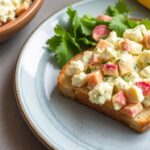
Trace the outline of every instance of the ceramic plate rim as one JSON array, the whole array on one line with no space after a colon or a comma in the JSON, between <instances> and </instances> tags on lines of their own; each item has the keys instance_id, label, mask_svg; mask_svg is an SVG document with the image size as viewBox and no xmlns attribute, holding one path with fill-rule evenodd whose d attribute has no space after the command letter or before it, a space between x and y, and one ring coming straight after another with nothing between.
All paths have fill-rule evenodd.
<instances>
[{"instance_id":1,"label":"ceramic plate rim","mask_svg":"<svg viewBox=\"0 0 150 150\"><path fill-rule=\"evenodd\" d=\"M36 127L33 122L31 118L29 117L27 112L26 111L22 102L20 93L19 92L18 73L22 56L24 52L25 48L25 47L30 40L32 36L38 29L39 28L49 19L53 17L57 16L57 15L65 12L68 6L67 6L58 10L57 10L47 17L42 21L37 26L31 33L27 38L24 43L22 47L21 48L20 52L18 56L16 65L14 73L13 83L15 96L18 107L21 114L24 120L29 128L33 133L46 148L51 149L57 150L57 148L53 143L48 141L41 133ZM72 4L73 8L75 6L79 6L85 3L92 1L93 0L81 0L80 2L76 2Z\"/></svg>"}]
</instances>

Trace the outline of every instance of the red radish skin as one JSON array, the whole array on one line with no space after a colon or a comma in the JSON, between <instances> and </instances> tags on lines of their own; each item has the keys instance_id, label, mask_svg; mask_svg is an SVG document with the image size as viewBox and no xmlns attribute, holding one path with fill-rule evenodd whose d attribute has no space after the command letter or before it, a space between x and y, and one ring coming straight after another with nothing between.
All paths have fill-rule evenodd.
<instances>
[{"instance_id":1,"label":"red radish skin","mask_svg":"<svg viewBox=\"0 0 150 150\"><path fill-rule=\"evenodd\" d=\"M100 15L99 17L98 15L98 20L103 21L110 22L112 19L113 18L107 15Z\"/></svg>"},{"instance_id":2,"label":"red radish skin","mask_svg":"<svg viewBox=\"0 0 150 150\"><path fill-rule=\"evenodd\" d=\"M136 82L135 85L140 88L141 88L142 91L144 96L146 96L150 95L150 83L142 81L140 82Z\"/></svg>"},{"instance_id":3,"label":"red radish skin","mask_svg":"<svg viewBox=\"0 0 150 150\"><path fill-rule=\"evenodd\" d=\"M102 69L104 75L106 75L117 76L118 74L118 66L114 64L103 64Z\"/></svg>"},{"instance_id":4,"label":"red radish skin","mask_svg":"<svg viewBox=\"0 0 150 150\"><path fill-rule=\"evenodd\" d=\"M105 25L99 25L97 26L93 29L92 36L95 41L99 41L100 39L109 35L110 31L109 27Z\"/></svg>"},{"instance_id":5,"label":"red radish skin","mask_svg":"<svg viewBox=\"0 0 150 150\"><path fill-rule=\"evenodd\" d=\"M125 106L127 104L127 100L125 96L123 91L121 89L119 92L115 94L112 98L112 102L113 104L117 104L121 107Z\"/></svg>"},{"instance_id":6,"label":"red radish skin","mask_svg":"<svg viewBox=\"0 0 150 150\"><path fill-rule=\"evenodd\" d=\"M126 106L122 109L122 112L126 115L132 118L139 114L143 109L143 107L141 103L136 103L138 104L130 104Z\"/></svg>"},{"instance_id":7,"label":"red radish skin","mask_svg":"<svg viewBox=\"0 0 150 150\"><path fill-rule=\"evenodd\" d=\"M97 54L93 54L91 58L90 59L90 64L91 66L94 65L101 63L100 62L99 56Z\"/></svg>"}]
</instances>

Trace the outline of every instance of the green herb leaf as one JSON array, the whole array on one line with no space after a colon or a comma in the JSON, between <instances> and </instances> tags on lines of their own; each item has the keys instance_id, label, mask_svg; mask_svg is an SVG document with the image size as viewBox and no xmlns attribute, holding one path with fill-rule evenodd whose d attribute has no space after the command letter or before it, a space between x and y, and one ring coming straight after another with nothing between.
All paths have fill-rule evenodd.
<instances>
[{"instance_id":1,"label":"green herb leaf","mask_svg":"<svg viewBox=\"0 0 150 150\"><path fill-rule=\"evenodd\" d=\"M142 22L140 23L145 25L147 29L150 29L150 20L148 19L144 19L141 21Z\"/></svg>"},{"instance_id":2,"label":"green herb leaf","mask_svg":"<svg viewBox=\"0 0 150 150\"><path fill-rule=\"evenodd\" d=\"M127 82L129 82L129 78L125 77L122 78L122 79Z\"/></svg>"},{"instance_id":3,"label":"green herb leaf","mask_svg":"<svg viewBox=\"0 0 150 150\"><path fill-rule=\"evenodd\" d=\"M109 6L106 11L106 14L111 16L115 16L120 14L123 15L131 13L132 10L129 8L128 7L124 0L118 0L118 1L115 6Z\"/></svg>"},{"instance_id":4,"label":"green herb leaf","mask_svg":"<svg viewBox=\"0 0 150 150\"><path fill-rule=\"evenodd\" d=\"M124 14L124 13L128 14L131 10L132 9L129 9L125 1L123 0L118 0L118 2L116 4L115 8L118 10L119 14Z\"/></svg>"},{"instance_id":5,"label":"green herb leaf","mask_svg":"<svg viewBox=\"0 0 150 150\"><path fill-rule=\"evenodd\" d=\"M116 31L117 35L121 37L122 36L124 31L127 29L128 29L128 27L125 23L126 19L125 16L121 15L117 15L113 17L111 22L110 23L109 28L114 31Z\"/></svg>"},{"instance_id":6,"label":"green herb leaf","mask_svg":"<svg viewBox=\"0 0 150 150\"><path fill-rule=\"evenodd\" d=\"M58 64L61 69L65 63L66 64L75 54L79 53L80 49L79 50L79 45L76 43L74 38L72 38L70 34L66 32L65 33L62 37L60 45L58 45L55 51L55 52L57 59ZM74 51L71 50L74 49Z\"/></svg>"},{"instance_id":7,"label":"green herb leaf","mask_svg":"<svg viewBox=\"0 0 150 150\"><path fill-rule=\"evenodd\" d=\"M116 59L116 63L117 63L122 59L118 59L117 61Z\"/></svg>"},{"instance_id":8,"label":"green herb leaf","mask_svg":"<svg viewBox=\"0 0 150 150\"><path fill-rule=\"evenodd\" d=\"M56 25L56 28L55 26L54 30L56 34L61 36L62 35L65 33L65 29L61 26L60 25Z\"/></svg>"},{"instance_id":9,"label":"green herb leaf","mask_svg":"<svg viewBox=\"0 0 150 150\"><path fill-rule=\"evenodd\" d=\"M138 69L137 68L137 65L135 63L133 66L134 70Z\"/></svg>"},{"instance_id":10,"label":"green herb leaf","mask_svg":"<svg viewBox=\"0 0 150 150\"><path fill-rule=\"evenodd\" d=\"M129 19L128 18L127 23L129 27L129 28L133 28L140 24L140 21L139 20Z\"/></svg>"},{"instance_id":11,"label":"green herb leaf","mask_svg":"<svg viewBox=\"0 0 150 150\"><path fill-rule=\"evenodd\" d=\"M61 37L56 35L51 38L52 39L47 40L46 44L48 45L48 50L54 52L55 52L56 49L59 44L60 46L61 41Z\"/></svg>"},{"instance_id":12,"label":"green herb leaf","mask_svg":"<svg viewBox=\"0 0 150 150\"><path fill-rule=\"evenodd\" d=\"M91 41L85 37L81 38L79 38L79 40L83 45L90 46L96 46L97 43L96 43L92 41Z\"/></svg>"},{"instance_id":13,"label":"green herb leaf","mask_svg":"<svg viewBox=\"0 0 150 150\"><path fill-rule=\"evenodd\" d=\"M69 26L71 35L75 36L76 38L76 32L80 24L80 19L76 10L73 10L70 6L67 11L67 13L69 17Z\"/></svg>"}]
</instances>

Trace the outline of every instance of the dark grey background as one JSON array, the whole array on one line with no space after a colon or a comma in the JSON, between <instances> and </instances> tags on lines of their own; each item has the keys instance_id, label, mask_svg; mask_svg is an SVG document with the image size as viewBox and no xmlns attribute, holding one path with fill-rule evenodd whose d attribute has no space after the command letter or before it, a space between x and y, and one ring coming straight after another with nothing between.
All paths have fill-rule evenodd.
<instances>
[{"instance_id":1,"label":"dark grey background","mask_svg":"<svg viewBox=\"0 0 150 150\"><path fill-rule=\"evenodd\" d=\"M39 12L29 25L28 25L13 38L2 44L0 44L0 150L46 150L46 149L37 139L29 129L25 123L18 109L15 98L13 88L13 78L16 62L20 51L23 44L33 30L37 27L40 22L50 15L64 7L72 3L77 2L77 0L45 0L45 2L43 6Z\"/></svg>"}]
</instances>

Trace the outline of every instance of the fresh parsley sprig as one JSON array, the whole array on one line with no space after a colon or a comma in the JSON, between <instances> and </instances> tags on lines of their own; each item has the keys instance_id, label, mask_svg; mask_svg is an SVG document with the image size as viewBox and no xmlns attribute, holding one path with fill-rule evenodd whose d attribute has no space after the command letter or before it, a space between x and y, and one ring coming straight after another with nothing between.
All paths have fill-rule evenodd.
<instances>
[{"instance_id":1,"label":"fresh parsley sprig","mask_svg":"<svg viewBox=\"0 0 150 150\"><path fill-rule=\"evenodd\" d=\"M92 17L86 15L80 18L76 10L73 10L70 6L67 11L68 19L69 17L69 23L68 21L69 26L67 30L62 26L61 25L57 25L54 29L55 33L55 35L49 39L46 43L48 47L49 52L53 52L55 55L59 67L62 68L64 64L70 60L74 55L82 51L88 49L86 48L92 47L96 45L96 43L92 38L91 34L94 27L99 24L100 21Z\"/></svg>"},{"instance_id":2,"label":"fresh parsley sprig","mask_svg":"<svg viewBox=\"0 0 150 150\"><path fill-rule=\"evenodd\" d=\"M101 24L106 25L111 29L109 30L115 31L120 38L123 34L126 29L133 28L140 24L144 24L147 28L148 29L150 29L150 21L147 19L138 20L134 19L131 18L130 15L133 10L133 9L128 7L124 0L118 0L118 2L113 6L109 6L106 10L106 14L110 16L112 16L112 20L109 22L101 21L96 18L90 17L92 16L85 15L82 17L79 16L77 11L72 9L71 7L68 7L67 13L68 17L68 26L67 30L64 26L60 25L56 25L54 29L55 33L55 35L48 40L46 42L49 52L54 53L55 58L56 56L58 66L61 68L75 55L80 52L92 47L96 47L96 43L93 39L92 36L92 32L93 30L96 26Z\"/></svg>"},{"instance_id":3,"label":"fresh parsley sprig","mask_svg":"<svg viewBox=\"0 0 150 150\"><path fill-rule=\"evenodd\" d=\"M133 9L129 8L125 2L124 0L118 0L118 2L114 5L116 6L108 6L108 8L106 10L106 14L110 16L123 15L127 15L131 13Z\"/></svg>"}]
</instances>

